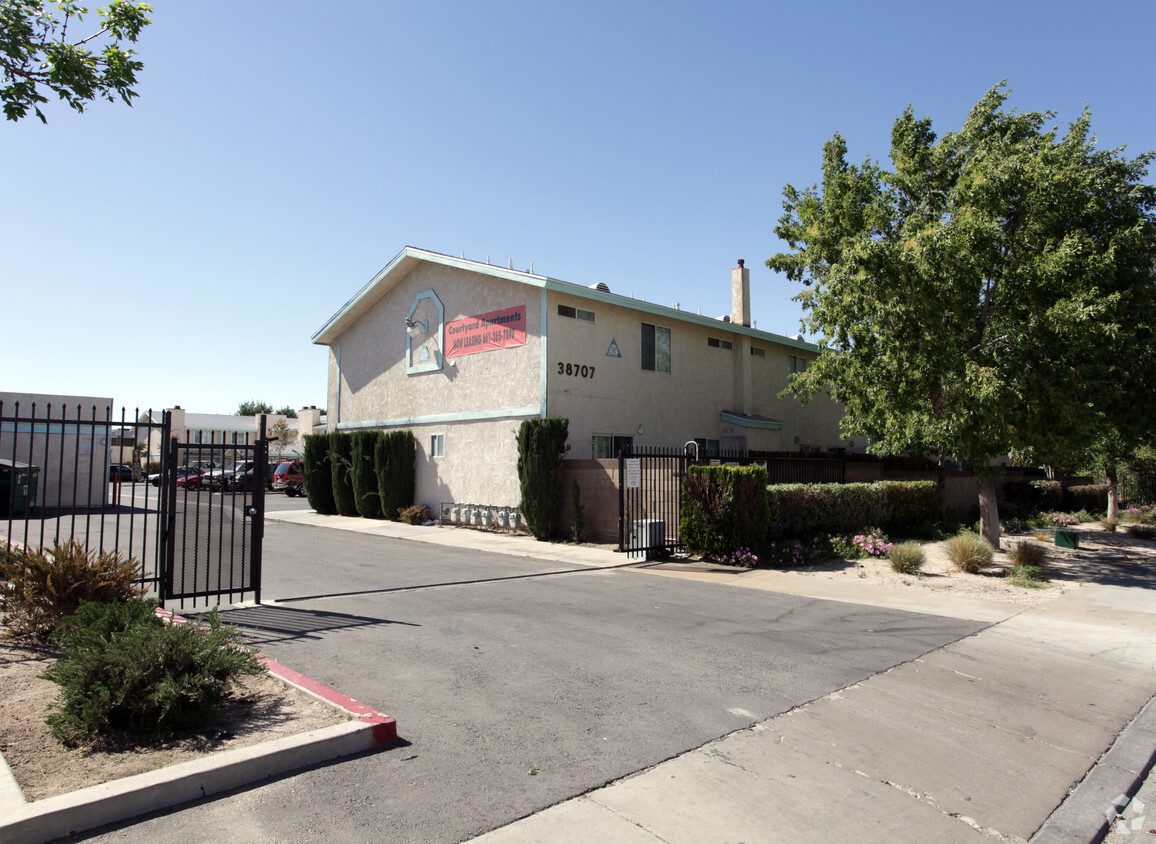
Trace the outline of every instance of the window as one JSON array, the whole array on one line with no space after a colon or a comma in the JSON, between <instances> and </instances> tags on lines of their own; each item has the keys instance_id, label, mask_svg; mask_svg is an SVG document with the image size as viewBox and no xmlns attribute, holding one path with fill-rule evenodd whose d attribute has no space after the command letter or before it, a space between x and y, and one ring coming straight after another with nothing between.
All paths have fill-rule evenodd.
<instances>
[{"instance_id":1,"label":"window","mask_svg":"<svg viewBox=\"0 0 1156 844\"><path fill-rule=\"evenodd\" d=\"M720 451L720 441L717 439L695 437L694 441L698 446L698 457L718 456Z\"/></svg>"},{"instance_id":2,"label":"window","mask_svg":"<svg viewBox=\"0 0 1156 844\"><path fill-rule=\"evenodd\" d=\"M436 434L431 436L430 445L430 456L436 458L444 457L444 434Z\"/></svg>"},{"instance_id":3,"label":"window","mask_svg":"<svg viewBox=\"0 0 1156 844\"><path fill-rule=\"evenodd\" d=\"M807 360L804 358L792 355L788 355L788 373L791 374L800 373L805 371L807 367Z\"/></svg>"},{"instance_id":4,"label":"window","mask_svg":"<svg viewBox=\"0 0 1156 844\"><path fill-rule=\"evenodd\" d=\"M598 435L592 436L592 455L594 459L616 459L621 451L625 449L633 449L633 436Z\"/></svg>"},{"instance_id":5,"label":"window","mask_svg":"<svg viewBox=\"0 0 1156 844\"><path fill-rule=\"evenodd\" d=\"M752 346L750 349L750 354L755 357L766 358L766 351L764 348Z\"/></svg>"},{"instance_id":6,"label":"window","mask_svg":"<svg viewBox=\"0 0 1156 844\"><path fill-rule=\"evenodd\" d=\"M732 345L731 341L721 339L712 337L708 337L707 340L708 346L725 350L732 350Z\"/></svg>"},{"instance_id":7,"label":"window","mask_svg":"<svg viewBox=\"0 0 1156 844\"><path fill-rule=\"evenodd\" d=\"M594 323L595 321L595 316L593 312L579 308L563 305L558 305L558 315Z\"/></svg>"},{"instance_id":8,"label":"window","mask_svg":"<svg viewBox=\"0 0 1156 844\"><path fill-rule=\"evenodd\" d=\"M641 328L641 337L642 369L648 371L671 372L671 334L670 329L642 323Z\"/></svg>"}]
</instances>

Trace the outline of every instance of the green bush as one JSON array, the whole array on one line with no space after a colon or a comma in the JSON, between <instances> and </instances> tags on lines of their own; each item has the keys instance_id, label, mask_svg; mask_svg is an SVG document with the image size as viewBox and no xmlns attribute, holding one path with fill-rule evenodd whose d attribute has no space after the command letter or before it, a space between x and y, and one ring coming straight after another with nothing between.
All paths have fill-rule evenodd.
<instances>
[{"instance_id":1,"label":"green bush","mask_svg":"<svg viewBox=\"0 0 1156 844\"><path fill-rule=\"evenodd\" d=\"M149 735L164 735L176 730L203 728L212 723L216 706L228 692L233 680L243 675L257 675L266 672L257 655L244 647L234 628L222 625L215 609L207 617L208 631L193 624L167 624L155 615L156 602L135 600L122 603L87 603L61 622L53 637L64 645L64 653L44 675L62 688L47 720L55 737L67 745Z\"/></svg>"},{"instance_id":2,"label":"green bush","mask_svg":"<svg viewBox=\"0 0 1156 844\"><path fill-rule=\"evenodd\" d=\"M1078 511L1082 510L1091 513L1106 512L1108 500L1108 484L1091 484L1066 487L1064 491L1064 508L1069 511Z\"/></svg>"},{"instance_id":3,"label":"green bush","mask_svg":"<svg viewBox=\"0 0 1156 844\"><path fill-rule=\"evenodd\" d=\"M1009 580L1013 585L1023 588L1042 588L1045 583L1050 582L1044 567L1026 564L1013 567Z\"/></svg>"},{"instance_id":4,"label":"green bush","mask_svg":"<svg viewBox=\"0 0 1156 844\"><path fill-rule=\"evenodd\" d=\"M352 479L352 441L349 434L342 432L332 432L330 436L330 460L333 496L337 512L344 516L354 516L358 515Z\"/></svg>"},{"instance_id":5,"label":"green bush","mask_svg":"<svg viewBox=\"0 0 1156 844\"><path fill-rule=\"evenodd\" d=\"M889 559L892 570L902 574L917 574L925 563L925 556L922 546L917 542L908 541L894 545L889 553Z\"/></svg>"},{"instance_id":6,"label":"green bush","mask_svg":"<svg viewBox=\"0 0 1156 844\"><path fill-rule=\"evenodd\" d=\"M397 520L396 513L413 505L416 485L416 439L411 430L396 430L387 432L377 441L374 460L379 495L383 512L388 518Z\"/></svg>"},{"instance_id":7,"label":"green bush","mask_svg":"<svg viewBox=\"0 0 1156 844\"><path fill-rule=\"evenodd\" d=\"M308 435L304 439L303 453L304 473L304 485L308 501L313 510L322 515L336 515L337 510L333 495L333 474L330 461L330 435L326 433Z\"/></svg>"},{"instance_id":8,"label":"green bush","mask_svg":"<svg viewBox=\"0 0 1156 844\"><path fill-rule=\"evenodd\" d=\"M888 517L881 525L891 533L900 532L904 533L938 522L940 515L940 497L938 484L934 481L879 481L874 484L883 490Z\"/></svg>"},{"instance_id":9,"label":"green bush","mask_svg":"<svg viewBox=\"0 0 1156 844\"><path fill-rule=\"evenodd\" d=\"M383 437L382 431L358 431L350 434L351 446L351 478L356 509L361 516L368 518L376 517L384 512L379 493L378 477L375 467L375 453L377 444Z\"/></svg>"},{"instance_id":10,"label":"green bush","mask_svg":"<svg viewBox=\"0 0 1156 844\"><path fill-rule=\"evenodd\" d=\"M726 466L691 466L683 482L683 498L678 535L691 553L718 558L742 548L759 548L766 539L766 529L770 514L767 497L767 471L761 466L734 467Z\"/></svg>"},{"instance_id":11,"label":"green bush","mask_svg":"<svg viewBox=\"0 0 1156 844\"><path fill-rule=\"evenodd\" d=\"M1061 509L1063 505L1063 491L1060 481L1044 480L1018 480L1006 482L1001 489L1001 499L1017 507L1021 515L1028 515Z\"/></svg>"},{"instance_id":12,"label":"green bush","mask_svg":"<svg viewBox=\"0 0 1156 844\"><path fill-rule=\"evenodd\" d=\"M518 451L517 468L521 493L520 510L531 533L540 541L550 537L557 504L558 478L563 456L567 449L568 419L564 418L527 419L521 425L517 438Z\"/></svg>"},{"instance_id":13,"label":"green bush","mask_svg":"<svg viewBox=\"0 0 1156 844\"><path fill-rule=\"evenodd\" d=\"M0 555L0 621L12 636L46 637L53 631L64 617L73 613L85 601L125 601L140 596L144 591L139 582L142 569L134 558L123 559L114 552L90 552L76 539L63 544L55 544L48 554L10 548L4 543L4 553Z\"/></svg>"},{"instance_id":14,"label":"green bush","mask_svg":"<svg viewBox=\"0 0 1156 844\"><path fill-rule=\"evenodd\" d=\"M773 539L788 537L804 538L819 533L845 534L857 531L867 526L886 524L889 520L887 489L879 483L852 483L848 484L782 484L769 486L767 490L770 513L768 536Z\"/></svg>"},{"instance_id":15,"label":"green bush","mask_svg":"<svg viewBox=\"0 0 1156 844\"><path fill-rule=\"evenodd\" d=\"M948 558L959 570L969 573L977 573L991 564L994 556L994 551L991 545L981 537L968 531L964 531L949 540L945 546L945 551Z\"/></svg>"}]
</instances>

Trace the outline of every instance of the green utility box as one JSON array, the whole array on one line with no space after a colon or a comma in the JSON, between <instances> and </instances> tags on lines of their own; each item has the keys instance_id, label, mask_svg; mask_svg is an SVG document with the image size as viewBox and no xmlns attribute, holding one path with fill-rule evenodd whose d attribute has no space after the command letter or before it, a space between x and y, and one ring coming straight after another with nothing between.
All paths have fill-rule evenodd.
<instances>
[{"instance_id":1,"label":"green utility box","mask_svg":"<svg viewBox=\"0 0 1156 844\"><path fill-rule=\"evenodd\" d=\"M1056 529L1054 537L1055 545L1060 548L1075 549L1079 549L1079 537L1077 532L1072 530Z\"/></svg>"},{"instance_id":2,"label":"green utility box","mask_svg":"<svg viewBox=\"0 0 1156 844\"><path fill-rule=\"evenodd\" d=\"M27 512L30 507L36 506L39 471L39 467L34 466L9 459L0 459L0 515L10 516L17 512Z\"/></svg>"}]
</instances>

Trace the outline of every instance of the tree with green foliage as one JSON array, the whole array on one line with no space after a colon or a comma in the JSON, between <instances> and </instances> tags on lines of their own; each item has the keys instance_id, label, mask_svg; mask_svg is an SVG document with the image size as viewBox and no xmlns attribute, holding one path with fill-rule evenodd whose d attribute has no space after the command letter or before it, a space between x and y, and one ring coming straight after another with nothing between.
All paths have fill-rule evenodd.
<instances>
[{"instance_id":1,"label":"tree with green foliage","mask_svg":"<svg viewBox=\"0 0 1156 844\"><path fill-rule=\"evenodd\" d=\"M235 415L240 416L255 416L259 414L271 414L274 412L272 406L266 402L255 400L248 400L240 403Z\"/></svg>"},{"instance_id":2,"label":"tree with green foliage","mask_svg":"<svg viewBox=\"0 0 1156 844\"><path fill-rule=\"evenodd\" d=\"M386 519L399 520L399 511L413 506L416 483L416 439L412 431L406 430L387 431L377 442L374 458L378 489L382 509Z\"/></svg>"},{"instance_id":3,"label":"tree with green foliage","mask_svg":"<svg viewBox=\"0 0 1156 844\"><path fill-rule=\"evenodd\" d=\"M383 512L382 503L378 490L378 481L375 469L375 452L378 441L382 439L382 431L356 431L351 434L351 473L356 509L364 518L374 518Z\"/></svg>"},{"instance_id":4,"label":"tree with green foliage","mask_svg":"<svg viewBox=\"0 0 1156 844\"><path fill-rule=\"evenodd\" d=\"M517 438L518 451L517 468L521 492L520 510L532 534L540 541L550 537L558 499L558 479L563 457L567 450L568 418L526 419L521 425Z\"/></svg>"},{"instance_id":5,"label":"tree with green foliage","mask_svg":"<svg viewBox=\"0 0 1156 844\"><path fill-rule=\"evenodd\" d=\"M118 98L130 106L137 95L133 88L143 65L125 45L136 42L143 28L151 22L147 14L152 8L145 4L114 0L107 7L97 10L100 20L99 29L79 38L70 38L69 29L80 25L88 9L75 2L47 2L43 0L0 0L0 97L7 120L16 121L26 116L30 108L43 123L48 121L39 107L52 93L78 112L83 112L87 104L99 99L113 102Z\"/></svg>"},{"instance_id":6,"label":"tree with green foliage","mask_svg":"<svg viewBox=\"0 0 1156 844\"><path fill-rule=\"evenodd\" d=\"M326 433L306 435L303 442L304 485L310 507L316 512L323 515L331 515L338 514L333 494L333 476L330 460L330 435Z\"/></svg>"},{"instance_id":7,"label":"tree with green foliage","mask_svg":"<svg viewBox=\"0 0 1156 844\"><path fill-rule=\"evenodd\" d=\"M285 406L275 412L280 415L284 416L288 418L297 418L297 411L289 406Z\"/></svg>"},{"instance_id":8,"label":"tree with green foliage","mask_svg":"<svg viewBox=\"0 0 1156 844\"><path fill-rule=\"evenodd\" d=\"M330 436L330 462L333 496L337 512L344 516L358 516L352 478L352 442L349 433L333 432Z\"/></svg>"},{"instance_id":9,"label":"tree with green foliage","mask_svg":"<svg viewBox=\"0 0 1156 844\"><path fill-rule=\"evenodd\" d=\"M1122 391L1153 366L1155 190L1144 182L1152 152L1128 160L1120 149L1097 150L1086 110L1063 137L1044 127L1054 114L1005 110L1008 90L1001 82L972 109L961 130L936 139L929 120L917 118L909 107L893 124L890 171L869 160L858 166L847 163L845 141L838 134L823 147L822 187L784 188L784 212L775 231L792 250L769 258L767 265L808 286L795 298L803 304L805 329L818 336L823 352L788 388L803 400L824 391L845 405L845 432L867 436L872 451L891 454L913 452L962 460L977 472L983 536L998 547L999 532L993 463L1002 454L1033 451L1054 453L1093 441L1119 405L1117 393L1100 390L1107 375Z\"/></svg>"}]
</instances>

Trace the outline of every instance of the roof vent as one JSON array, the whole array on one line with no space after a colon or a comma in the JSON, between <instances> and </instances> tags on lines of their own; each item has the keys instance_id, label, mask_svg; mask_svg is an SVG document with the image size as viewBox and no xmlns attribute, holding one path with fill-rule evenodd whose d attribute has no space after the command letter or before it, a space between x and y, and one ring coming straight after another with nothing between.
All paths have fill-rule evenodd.
<instances>
[{"instance_id":1,"label":"roof vent","mask_svg":"<svg viewBox=\"0 0 1156 844\"><path fill-rule=\"evenodd\" d=\"M800 334L797 334L793 336L794 340L802 342L805 340L804 335Z\"/></svg>"},{"instance_id":2,"label":"roof vent","mask_svg":"<svg viewBox=\"0 0 1156 844\"><path fill-rule=\"evenodd\" d=\"M590 289L594 289L600 291L598 292L611 293L610 288L604 282L600 282L589 286Z\"/></svg>"},{"instance_id":3,"label":"roof vent","mask_svg":"<svg viewBox=\"0 0 1156 844\"><path fill-rule=\"evenodd\" d=\"M724 315L718 318L724 322L729 323L732 321L730 315Z\"/></svg>"}]
</instances>

